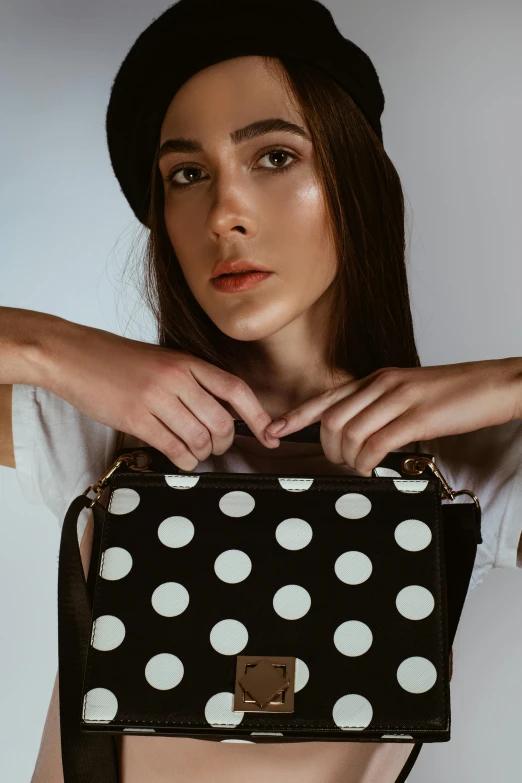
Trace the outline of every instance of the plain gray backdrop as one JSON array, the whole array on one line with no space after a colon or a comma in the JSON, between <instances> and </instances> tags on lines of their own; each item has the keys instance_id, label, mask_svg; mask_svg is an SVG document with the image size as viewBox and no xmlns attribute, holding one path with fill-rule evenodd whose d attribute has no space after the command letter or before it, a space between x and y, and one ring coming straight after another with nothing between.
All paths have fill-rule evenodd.
<instances>
[{"instance_id":1,"label":"plain gray backdrop","mask_svg":"<svg viewBox=\"0 0 522 783\"><path fill-rule=\"evenodd\" d=\"M522 3L518 0L438 0L325 0L342 32L367 52L376 66L387 101L382 119L385 149L401 175L412 226L409 274L417 340L423 366L522 355L521 258L522 157L521 146ZM105 113L112 81L125 54L141 31L170 4L159 0L7 0L0 9L0 192L1 304L47 312L137 339L153 340L151 317L139 301L130 269L124 274L126 257L142 233L113 176L105 141ZM452 684L452 741L425 745L409 779L413 783L487 783L519 779L522 677L522 570L494 569L467 600L455 642ZM45 507L24 502L14 470L0 466L1 512L0 584L1 642L0 778L8 783L30 782L57 667L57 566L60 530L58 521ZM285 24L291 36L292 18L260 18L260 25Z\"/></svg>"}]
</instances>

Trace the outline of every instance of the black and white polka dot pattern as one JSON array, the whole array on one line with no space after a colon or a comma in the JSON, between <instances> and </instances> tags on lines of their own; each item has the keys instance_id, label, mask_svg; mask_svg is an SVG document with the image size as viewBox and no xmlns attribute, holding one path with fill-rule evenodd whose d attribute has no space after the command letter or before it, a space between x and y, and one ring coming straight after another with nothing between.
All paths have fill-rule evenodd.
<instances>
[{"instance_id":1,"label":"black and white polka dot pattern","mask_svg":"<svg viewBox=\"0 0 522 783\"><path fill-rule=\"evenodd\" d=\"M441 560L440 487L435 480L397 478L396 470L372 480L370 490L365 479L344 476L284 477L267 474L115 474L104 526L84 691L82 724L123 730L150 728L157 732L244 742L252 735L282 740L345 738L399 739L448 738L450 718L446 639L447 611ZM296 656L295 708L293 713L234 712L233 704L237 654Z\"/></svg>"}]
</instances>

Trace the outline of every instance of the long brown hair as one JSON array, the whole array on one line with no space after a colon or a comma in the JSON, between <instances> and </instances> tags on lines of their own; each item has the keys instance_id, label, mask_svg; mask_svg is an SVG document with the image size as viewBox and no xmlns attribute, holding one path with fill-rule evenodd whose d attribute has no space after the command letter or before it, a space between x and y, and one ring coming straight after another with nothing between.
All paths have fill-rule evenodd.
<instances>
[{"instance_id":1,"label":"long brown hair","mask_svg":"<svg viewBox=\"0 0 522 783\"><path fill-rule=\"evenodd\" d=\"M407 367L420 366L414 335L406 270L406 257L404 197L398 173L368 121L348 93L327 75L303 62L290 58L263 57L290 92L309 127L316 155L318 175L323 186L338 259L337 274L328 292L330 299L326 364L330 371L344 370L357 378L362 378L384 366ZM232 373L232 362L247 360L254 354L248 342L236 340L222 333L202 309L188 287L167 233L164 217L164 186L156 159L151 174L151 199L148 220L144 292L146 301L157 322L158 345L191 353Z\"/></svg>"}]
</instances>

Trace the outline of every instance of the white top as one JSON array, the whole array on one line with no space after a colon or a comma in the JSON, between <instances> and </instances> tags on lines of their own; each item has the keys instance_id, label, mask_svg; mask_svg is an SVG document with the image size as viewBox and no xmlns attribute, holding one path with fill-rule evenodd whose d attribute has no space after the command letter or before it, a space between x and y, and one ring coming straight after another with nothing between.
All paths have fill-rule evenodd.
<instances>
[{"instance_id":1,"label":"white top","mask_svg":"<svg viewBox=\"0 0 522 783\"><path fill-rule=\"evenodd\" d=\"M414 745L409 743L308 742L277 745L212 742L185 738L128 736L121 739L121 783L154 783L211 780L215 783L238 783L247 777L250 783L276 778L283 783L333 783L342 778L344 783L366 783L378 779L384 783L393 783ZM12 419L16 472L24 498L31 503L42 503L50 509L61 525L71 501L100 478L113 461L117 431L91 419L67 402L43 388L20 384L13 384ZM442 474L453 489L470 489L478 496L482 508L482 542L478 548L468 593L481 582L490 568L517 568L517 549L522 530L522 419L472 432L420 442L420 451L433 454ZM194 471L247 472L277 472L283 464L289 472L306 475L323 473L359 475L348 466L329 463L319 444L292 444L303 456L277 457L275 448L267 457L248 453L248 443L254 438L236 435L233 445L221 456L212 455L197 465ZM59 750L57 692L54 688L33 783L62 783ZM78 536L80 541L92 511L84 509L79 517ZM126 434L122 446L151 445ZM472 502L469 496L463 494L450 503ZM415 444L408 444L399 451L411 451Z\"/></svg>"}]
</instances>

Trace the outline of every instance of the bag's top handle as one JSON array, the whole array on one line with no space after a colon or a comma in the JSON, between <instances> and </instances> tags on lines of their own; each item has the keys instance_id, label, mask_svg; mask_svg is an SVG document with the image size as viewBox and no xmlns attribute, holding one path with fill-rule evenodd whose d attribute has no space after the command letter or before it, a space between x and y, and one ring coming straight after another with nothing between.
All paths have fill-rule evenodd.
<instances>
[{"instance_id":1,"label":"bag's top handle","mask_svg":"<svg viewBox=\"0 0 522 783\"><path fill-rule=\"evenodd\" d=\"M320 422L315 422L295 432L280 438L281 441L289 441L311 443L320 443ZM235 418L234 423L236 434L256 437L244 420ZM415 451L420 453L420 440L415 443Z\"/></svg>"},{"instance_id":2,"label":"bag's top handle","mask_svg":"<svg viewBox=\"0 0 522 783\"><path fill-rule=\"evenodd\" d=\"M377 466L372 469L372 477L396 475L411 479L411 475L404 472L402 464L404 453L396 450L386 455ZM307 443L320 443L320 422L315 422L299 430L279 439L283 441L289 441ZM152 461L149 467L152 471L177 473L181 470L156 448L147 445L146 447L140 447L151 454ZM241 419L234 419L235 434L256 437L255 433L251 430L245 421ZM130 447L123 447L124 432L118 431L117 443L114 453L114 461L123 454L129 451ZM416 441L415 450L409 454L426 457L433 461L433 455L420 452L420 441ZM432 478L432 472L427 468L416 478ZM124 465L117 470L124 470Z\"/></svg>"},{"instance_id":3,"label":"bag's top handle","mask_svg":"<svg viewBox=\"0 0 522 783\"><path fill-rule=\"evenodd\" d=\"M315 422L295 432L280 438L281 441L288 441L310 443L320 443L320 422ZM241 419L235 419L234 421L235 433L239 435L256 437L254 432L249 427L247 423Z\"/></svg>"},{"instance_id":4,"label":"bag's top handle","mask_svg":"<svg viewBox=\"0 0 522 783\"><path fill-rule=\"evenodd\" d=\"M320 422L316 422L305 427L300 430L280 438L280 440L285 441L312 443L320 443ZM241 419L234 419L235 433L244 436L256 437L254 433L249 427L245 421ZM115 454L119 452L123 446L124 432L118 431L115 449ZM415 452L420 453L420 441L415 442Z\"/></svg>"},{"instance_id":5,"label":"bag's top handle","mask_svg":"<svg viewBox=\"0 0 522 783\"><path fill-rule=\"evenodd\" d=\"M293 441L299 443L320 443L321 439L319 434L321 427L321 422L317 421L300 430L293 432L289 435L285 435L279 440ZM234 419L234 428L237 435L247 435L252 438L256 437L244 419ZM125 434L119 430L116 440L116 445L113 450L115 454L120 451L123 446L123 439ZM420 441L415 441L415 451L420 453Z\"/></svg>"}]
</instances>

